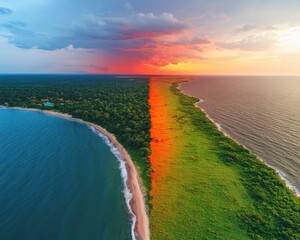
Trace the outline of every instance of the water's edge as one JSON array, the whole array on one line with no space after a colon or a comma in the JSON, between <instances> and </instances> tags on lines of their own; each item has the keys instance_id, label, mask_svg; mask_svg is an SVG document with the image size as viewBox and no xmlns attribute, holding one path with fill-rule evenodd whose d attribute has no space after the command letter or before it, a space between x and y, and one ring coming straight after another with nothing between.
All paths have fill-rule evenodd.
<instances>
[{"instance_id":1,"label":"water's edge","mask_svg":"<svg viewBox=\"0 0 300 240\"><path fill-rule=\"evenodd\" d=\"M125 158L122 154L114 144L105 133L101 132L100 130L93 126L94 124L85 121L81 119L74 118L70 115L58 112L52 111L44 111L40 109L32 109L16 107L9 107L0 105L0 109L7 109L42 113L43 114L60 118L62 118L68 121L71 121L86 125L92 132L102 139L105 144L109 147L112 154L116 157L119 162L119 167L123 183L123 191L126 204L128 212L131 217L130 222L131 220L131 235L133 240L137 240L136 238L136 234L135 230L137 221L137 217L134 212L132 208L130 203L133 198L133 194L130 190L130 186L127 184L129 177L128 171L126 166L127 165ZM97 125L97 127L102 128L101 126ZM108 132L106 132L109 134L114 135Z\"/></svg>"},{"instance_id":2,"label":"water's edge","mask_svg":"<svg viewBox=\"0 0 300 240\"><path fill-rule=\"evenodd\" d=\"M205 115L217 128L223 134L234 141L238 144L242 146L246 149L250 151L253 155L267 166L271 168L275 171L277 175L293 193L299 198L300 198L300 193L297 189L293 184L289 182L287 178L285 178L284 173L283 173L279 170L273 166L268 164L266 161L255 154L251 151L244 145L240 143L232 137L227 133L224 130L221 126L221 124L215 121L200 105L200 103L202 103L205 101L203 99L192 96L185 92L181 89L181 84L185 83L183 82L182 82L178 84L177 89L183 94L190 97L198 99L198 101L193 105L196 107L200 109Z\"/></svg>"},{"instance_id":3,"label":"water's edge","mask_svg":"<svg viewBox=\"0 0 300 240\"><path fill-rule=\"evenodd\" d=\"M128 176L128 172L126 166L126 162L123 157L122 155L109 139L108 137L93 127L83 121L82 120L83 124L84 124L88 126L96 135L100 137L103 141L110 149L114 156L118 159L119 163L119 167L121 175L123 182L123 190L124 196L126 203L127 208L131 216L131 235L133 240L136 240L135 235L135 227L137 219L136 216L132 210L130 203L132 199L133 195L130 191L128 184L127 186Z\"/></svg>"}]
</instances>

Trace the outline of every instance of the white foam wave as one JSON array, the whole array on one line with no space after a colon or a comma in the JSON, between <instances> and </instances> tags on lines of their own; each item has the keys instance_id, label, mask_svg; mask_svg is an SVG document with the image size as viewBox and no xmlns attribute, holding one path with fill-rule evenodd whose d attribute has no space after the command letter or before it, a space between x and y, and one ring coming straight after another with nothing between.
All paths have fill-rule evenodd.
<instances>
[{"instance_id":1,"label":"white foam wave","mask_svg":"<svg viewBox=\"0 0 300 240\"><path fill-rule=\"evenodd\" d=\"M219 131L220 131L226 136L230 138L239 144L236 140L235 140L227 133L225 131L222 127L222 125L214 120L205 110L206 109L201 108L198 104L196 107L200 108L204 113L209 120L216 126Z\"/></svg>"},{"instance_id":2,"label":"white foam wave","mask_svg":"<svg viewBox=\"0 0 300 240\"><path fill-rule=\"evenodd\" d=\"M300 193L296 186L291 183L286 177L286 174L282 171L271 165L265 162L262 158L255 154L251 152L254 155L262 162L267 166L271 168L275 171L278 176L292 192L299 198L300 198ZM250 151L248 148L243 145L242 146ZM236 140L232 139L235 141L239 144Z\"/></svg>"},{"instance_id":3,"label":"white foam wave","mask_svg":"<svg viewBox=\"0 0 300 240\"><path fill-rule=\"evenodd\" d=\"M218 130L222 132L225 136L230 137L226 132L225 133L220 123L216 122L212 117L211 119L210 115L199 105L204 102L204 99L199 98L199 101L194 104L195 107L199 108L204 112L206 116L218 129ZM190 95L183 91L180 87L181 84L178 85L180 86L176 87L184 94L190 97L196 98L195 97L195 96Z\"/></svg>"},{"instance_id":4,"label":"white foam wave","mask_svg":"<svg viewBox=\"0 0 300 240\"><path fill-rule=\"evenodd\" d=\"M127 207L130 214L132 223L131 226L131 230L132 240L136 240L134 231L137 219L135 214L134 214L130 205L130 201L131 201L133 196L127 184L128 178L128 172L126 166L126 162L123 157L119 150L115 147L108 137L103 134L95 128L89 125L87 126L98 136L103 140L105 144L109 146L111 151L118 160L120 165L119 164L119 168L121 172L121 176L123 180L124 189L123 190L124 195Z\"/></svg>"},{"instance_id":5,"label":"white foam wave","mask_svg":"<svg viewBox=\"0 0 300 240\"><path fill-rule=\"evenodd\" d=\"M298 191L297 187L291 183L290 183L286 177L285 173L283 173L283 172L271 166L269 167L272 167L274 169L275 169L275 170L278 175L285 183L288 187L289 188L295 193L298 198L300 198L300 191Z\"/></svg>"}]
</instances>

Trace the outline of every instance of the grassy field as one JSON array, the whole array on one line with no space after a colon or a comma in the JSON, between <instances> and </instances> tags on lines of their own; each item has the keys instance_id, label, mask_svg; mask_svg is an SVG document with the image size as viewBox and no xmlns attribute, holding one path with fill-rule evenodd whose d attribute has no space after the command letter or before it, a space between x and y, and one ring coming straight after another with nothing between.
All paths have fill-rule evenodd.
<instances>
[{"instance_id":1,"label":"grassy field","mask_svg":"<svg viewBox=\"0 0 300 240\"><path fill-rule=\"evenodd\" d=\"M274 171L264 165L246 150L219 132L216 128L194 104L198 100L181 94L177 89L168 79L160 80L153 78L150 82L150 101L151 108L160 108L157 112L168 113L168 118L164 117L162 121L168 124L160 123L157 130L155 124L152 124L151 137L159 143L159 147L152 144L151 149L155 158L150 157L151 165L154 161L154 174L159 176L152 177L152 209L150 218L151 232L152 239L300 239L299 213L300 207L299 201L284 185L278 178ZM173 150L167 155L160 157L157 153L165 148ZM169 132L161 137L159 132Z\"/></svg>"}]
</instances>

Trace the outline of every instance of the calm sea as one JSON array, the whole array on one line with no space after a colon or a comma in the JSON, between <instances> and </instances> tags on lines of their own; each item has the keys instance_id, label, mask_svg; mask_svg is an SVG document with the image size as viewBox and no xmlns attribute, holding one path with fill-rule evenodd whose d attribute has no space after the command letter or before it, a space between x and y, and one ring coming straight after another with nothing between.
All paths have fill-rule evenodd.
<instances>
[{"instance_id":1,"label":"calm sea","mask_svg":"<svg viewBox=\"0 0 300 240\"><path fill-rule=\"evenodd\" d=\"M130 228L131 223L126 204L123 191L124 187L120 172L120 163L112 153L109 146L87 126L81 123L36 112L6 109L2 108L0 112L0 234L0 240L65 239L92 239L131 239Z\"/></svg>"},{"instance_id":2,"label":"calm sea","mask_svg":"<svg viewBox=\"0 0 300 240\"><path fill-rule=\"evenodd\" d=\"M288 185L295 190L299 196L300 192L300 77L231 77L227 76L221 77L198 77L193 81L181 84L180 89L186 93L202 100L198 104L208 115L224 132L237 141L245 146L269 165L276 169L282 178L286 179Z\"/></svg>"}]
</instances>

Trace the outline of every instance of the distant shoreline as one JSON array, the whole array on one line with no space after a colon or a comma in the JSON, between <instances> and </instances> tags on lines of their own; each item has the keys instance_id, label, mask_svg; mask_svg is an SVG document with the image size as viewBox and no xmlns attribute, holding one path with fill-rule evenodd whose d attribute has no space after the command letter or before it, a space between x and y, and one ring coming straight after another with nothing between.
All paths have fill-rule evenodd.
<instances>
[{"instance_id":1,"label":"distant shoreline","mask_svg":"<svg viewBox=\"0 0 300 240\"><path fill-rule=\"evenodd\" d=\"M109 141L118 151L122 156L123 159L126 164L127 178L125 183L129 190L129 197L126 201L128 209L132 216L132 221L131 232L133 240L150 240L149 221L146 210L146 206L142 190L142 185L138 175L137 171L133 162L130 156L124 147L119 143L114 135L110 133L104 128L96 124L76 118L73 118L71 115L59 112L38 109L32 108L10 107L4 106L0 106L4 108L11 109L27 111L38 112L79 122L83 123L91 127L103 135L107 137Z\"/></svg>"},{"instance_id":2,"label":"distant shoreline","mask_svg":"<svg viewBox=\"0 0 300 240\"><path fill-rule=\"evenodd\" d=\"M283 176L279 170L272 166L267 163L261 158L248 149L248 148L233 138L222 129L219 123L218 123L209 115L207 113L204 109L199 106L199 103L201 103L204 101L203 99L192 96L183 91L180 87L183 82L182 82L178 84L177 89L183 94L187 96L192 97L198 99L198 100L194 105L195 107L200 109L206 116L218 129L223 134L227 137L231 139L238 144L242 146L246 149L248 150L262 162L267 166L271 168L275 171L277 175L285 184L295 195L296 197L300 198L300 192Z\"/></svg>"}]
</instances>

